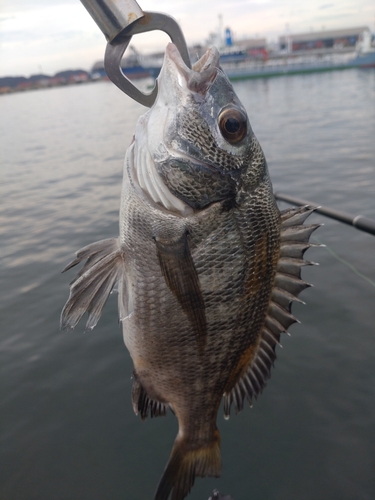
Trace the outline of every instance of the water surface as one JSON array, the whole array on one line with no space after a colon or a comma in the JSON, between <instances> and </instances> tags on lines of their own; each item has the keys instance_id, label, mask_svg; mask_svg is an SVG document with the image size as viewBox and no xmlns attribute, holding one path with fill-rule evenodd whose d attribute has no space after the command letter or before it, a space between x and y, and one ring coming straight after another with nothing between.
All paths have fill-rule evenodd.
<instances>
[{"instance_id":1,"label":"water surface","mask_svg":"<svg viewBox=\"0 0 375 500\"><path fill-rule=\"evenodd\" d=\"M6 500L141 500L152 499L178 429L173 415L142 422L133 413L130 400L132 364L118 328L116 298L112 296L95 331L83 334L83 324L70 332L58 331L59 315L68 294L68 283L74 274L59 274L78 248L97 240L117 235L123 157L133 135L136 119L146 109L130 100L108 82L2 96L0 100L1 131L0 233L1 237L1 329L1 439L0 498ZM375 247L374 237L317 215L310 220L324 224L315 237L329 247L309 250L308 257L321 265L305 269L304 278L315 286L302 294L307 306L297 304L293 311L303 324L290 327L291 337L285 336L271 380L256 404L226 422L219 414L218 423L222 437L223 473L220 479L198 479L189 499L206 500L214 487L238 500L314 500L321 498L344 500L375 498L375 287ZM375 217L375 71L356 70L238 82L233 86L248 111L251 124L265 152L275 190L281 191L352 213ZM368 281L337 259L331 251L357 269Z\"/></svg>"}]
</instances>

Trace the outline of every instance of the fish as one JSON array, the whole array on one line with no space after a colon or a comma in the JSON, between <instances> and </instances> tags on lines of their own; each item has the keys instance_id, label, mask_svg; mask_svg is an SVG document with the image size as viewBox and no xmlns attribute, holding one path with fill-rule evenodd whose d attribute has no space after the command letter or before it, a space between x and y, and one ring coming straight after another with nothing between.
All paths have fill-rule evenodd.
<instances>
[{"instance_id":1,"label":"fish","mask_svg":"<svg viewBox=\"0 0 375 500\"><path fill-rule=\"evenodd\" d=\"M61 314L61 329L72 329L87 312L86 330L96 326L109 295L115 288L118 292L118 305L124 340L134 364L132 395L133 411L142 418L162 416L169 410L177 417L179 428L169 460L155 492L155 500L183 500L189 493L196 477L221 476L220 434L216 423L221 401L225 419L229 418L232 406L239 413L247 400L250 406L263 390L270 376L281 334L297 321L291 311L292 301L300 301L298 294L311 285L301 279L301 267L312 264L304 259L304 253L312 245L308 240L318 225L303 224L314 209L307 206L280 211L276 203L265 157L251 127L247 112L220 66L218 49L211 47L190 69L185 65L176 46L170 42L166 48L163 65L158 80L158 94L155 103L137 122L134 137L126 152L119 218L119 236L93 243L81 249L64 271L85 262L70 286L70 294Z\"/></svg>"}]
</instances>

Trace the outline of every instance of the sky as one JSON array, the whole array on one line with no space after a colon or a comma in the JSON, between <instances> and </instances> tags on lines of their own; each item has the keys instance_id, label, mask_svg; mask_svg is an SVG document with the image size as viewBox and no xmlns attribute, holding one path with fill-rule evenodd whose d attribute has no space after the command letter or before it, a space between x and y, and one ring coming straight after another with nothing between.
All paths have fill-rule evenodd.
<instances>
[{"instance_id":1,"label":"sky","mask_svg":"<svg viewBox=\"0 0 375 500\"><path fill-rule=\"evenodd\" d=\"M67 69L78 69L90 70L94 63L103 59L106 43L104 36L79 0L0 0L0 76L27 76L40 73L52 75L59 71ZM166 13L172 16L179 22L189 45L204 42L210 33L217 30L219 25L218 16L222 14L224 27L230 27L236 39L260 37L276 42L279 35L285 34L286 30L290 33L297 33L362 26L368 26L374 33L375 29L375 0L343 0L330 2L329 0L157 0L138 0L141 9ZM146 53L163 49L168 41L168 37L160 31L133 37L132 44L140 51Z\"/></svg>"}]
</instances>

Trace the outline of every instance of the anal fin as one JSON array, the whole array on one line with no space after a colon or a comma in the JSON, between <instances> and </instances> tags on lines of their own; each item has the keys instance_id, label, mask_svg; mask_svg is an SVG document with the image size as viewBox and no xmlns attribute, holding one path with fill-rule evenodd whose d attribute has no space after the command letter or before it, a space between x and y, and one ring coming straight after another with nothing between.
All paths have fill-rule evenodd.
<instances>
[{"instance_id":1,"label":"anal fin","mask_svg":"<svg viewBox=\"0 0 375 500\"><path fill-rule=\"evenodd\" d=\"M150 411L151 418L159 416L165 416L167 412L167 405L159 401L150 398L146 392L139 379L135 371L133 375L134 379L132 390L132 401L134 413L137 415L140 415L142 420L146 419Z\"/></svg>"}]
</instances>

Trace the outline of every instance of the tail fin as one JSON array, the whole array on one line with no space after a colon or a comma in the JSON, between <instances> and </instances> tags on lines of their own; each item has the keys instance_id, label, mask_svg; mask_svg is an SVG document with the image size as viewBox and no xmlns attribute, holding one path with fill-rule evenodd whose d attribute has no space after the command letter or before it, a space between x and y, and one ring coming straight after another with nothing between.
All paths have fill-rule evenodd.
<instances>
[{"instance_id":1,"label":"tail fin","mask_svg":"<svg viewBox=\"0 0 375 500\"><path fill-rule=\"evenodd\" d=\"M74 328L87 310L88 318L86 325L86 329L91 329L95 327L101 315L105 303L110 293L119 279L121 271L122 258L118 240L117 238L112 238L93 243L83 248L77 252L77 258L65 267L64 272L73 267L85 259L88 259L71 284L69 298L63 309L61 316L61 328L64 329Z\"/></svg>"},{"instance_id":2,"label":"tail fin","mask_svg":"<svg viewBox=\"0 0 375 500\"><path fill-rule=\"evenodd\" d=\"M220 441L220 434L216 428L212 440L205 445L200 447L195 447L186 439L177 437L170 458L163 475L159 483L155 496L155 500L168 500L170 494L172 491L172 500L183 500L191 490L196 476L202 477L209 476L219 477L221 470Z\"/></svg>"}]
</instances>

